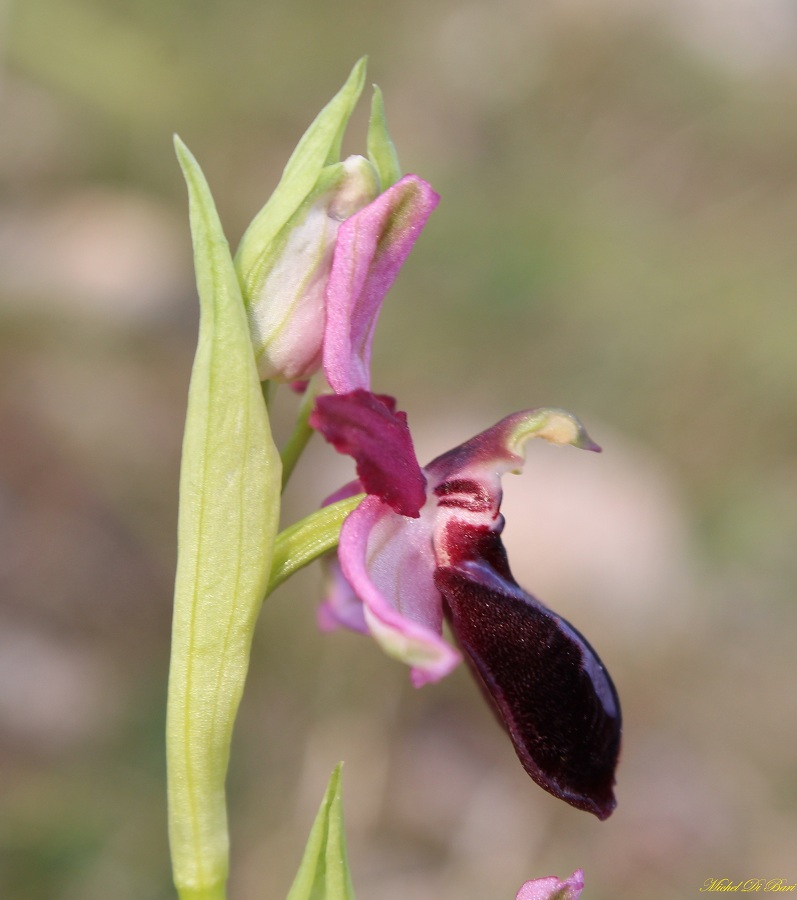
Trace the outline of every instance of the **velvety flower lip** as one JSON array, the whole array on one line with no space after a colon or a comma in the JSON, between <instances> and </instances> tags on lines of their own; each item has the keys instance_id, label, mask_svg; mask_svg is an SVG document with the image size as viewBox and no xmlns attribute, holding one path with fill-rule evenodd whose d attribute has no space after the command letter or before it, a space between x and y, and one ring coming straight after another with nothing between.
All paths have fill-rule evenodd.
<instances>
[{"instance_id":1,"label":"velvety flower lip","mask_svg":"<svg viewBox=\"0 0 797 900\"><path fill-rule=\"evenodd\" d=\"M434 583L445 599L445 610L457 641L509 735L518 756L526 771L540 786L571 805L605 819L616 805L613 793L614 771L619 751L620 729L620 708L615 688L594 650L571 625L510 582L492 581L486 586L478 568L466 569L437 568Z\"/></svg>"},{"instance_id":2,"label":"velvety flower lip","mask_svg":"<svg viewBox=\"0 0 797 900\"><path fill-rule=\"evenodd\" d=\"M598 450L575 418L559 411L539 411L512 415L425 467L438 507L433 538L436 559L435 584L442 596L445 614L465 658L497 712L527 773L543 788L572 805L606 819L616 805L613 792L614 772L620 749L621 715L616 689L597 654L576 629L521 588L513 578L500 535L505 521L500 514L501 473L520 468L524 442L531 436Z\"/></svg>"},{"instance_id":3,"label":"velvety flower lip","mask_svg":"<svg viewBox=\"0 0 797 900\"><path fill-rule=\"evenodd\" d=\"M427 182L415 175L406 175L365 207L344 221L338 229L332 265L326 289L326 318L323 347L323 364L328 383L335 393L344 394L359 389L370 390L370 362L373 333L383 299L393 283L429 216L439 202L439 197Z\"/></svg>"},{"instance_id":4,"label":"velvety flower lip","mask_svg":"<svg viewBox=\"0 0 797 900\"><path fill-rule=\"evenodd\" d=\"M515 900L578 900L584 887L584 878L582 869L578 869L568 878L564 881L560 881L557 877L551 876L527 881L521 888L517 895Z\"/></svg>"},{"instance_id":5,"label":"velvety flower lip","mask_svg":"<svg viewBox=\"0 0 797 900\"><path fill-rule=\"evenodd\" d=\"M413 519L398 512L389 480L400 475L389 465L391 433L382 416L361 415L369 406L367 391L338 396L316 419L315 424L338 448L355 456L360 472L375 464L380 474L362 481L370 496L344 521L338 551L341 571L352 592L327 599L329 619L351 627L353 604L362 603L362 622L385 651L411 665L412 682L418 685L444 677L460 659L442 639L442 620L445 615L462 652L507 731L523 767L540 786L575 807L605 818L614 810L614 774L620 751L621 713L616 690L598 655L576 629L525 591L514 581L501 539L501 475L522 467L524 443L532 437L597 450L576 418L560 410L534 410L513 414L425 467L425 501ZM396 404L380 399L393 417Z\"/></svg>"}]
</instances>

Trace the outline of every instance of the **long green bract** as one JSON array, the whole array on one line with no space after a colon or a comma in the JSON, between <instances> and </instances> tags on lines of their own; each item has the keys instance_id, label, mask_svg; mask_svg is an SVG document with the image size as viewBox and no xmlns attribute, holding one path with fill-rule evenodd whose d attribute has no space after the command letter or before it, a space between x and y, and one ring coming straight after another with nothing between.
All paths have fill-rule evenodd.
<instances>
[{"instance_id":1,"label":"long green bract","mask_svg":"<svg viewBox=\"0 0 797 900\"><path fill-rule=\"evenodd\" d=\"M228 839L224 788L232 731L246 676L255 621L268 584L273 544L278 524L281 471L255 366L248 327L238 280L207 183L196 161L178 138L175 147L188 185L191 223L201 315L198 345L190 383L180 482L177 567L167 721L167 747L170 842L175 883L182 900L217 900L224 897L228 866Z\"/></svg>"},{"instance_id":2,"label":"long green bract","mask_svg":"<svg viewBox=\"0 0 797 900\"><path fill-rule=\"evenodd\" d=\"M326 166L338 164L344 130L364 86L366 61L363 57L354 67L345 84L319 114L304 134L283 171L282 178L268 201L251 222L242 239L236 254L235 262L246 300L251 302L263 280L263 267L273 240L313 189Z\"/></svg>"}]
</instances>

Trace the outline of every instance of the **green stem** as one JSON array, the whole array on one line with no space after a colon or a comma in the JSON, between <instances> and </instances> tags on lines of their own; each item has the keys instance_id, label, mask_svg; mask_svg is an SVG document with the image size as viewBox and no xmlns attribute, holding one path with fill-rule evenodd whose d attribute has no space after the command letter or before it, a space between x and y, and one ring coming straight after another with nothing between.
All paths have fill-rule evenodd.
<instances>
[{"instance_id":1,"label":"green stem","mask_svg":"<svg viewBox=\"0 0 797 900\"><path fill-rule=\"evenodd\" d=\"M275 388L274 382L270 380L261 381L261 390L265 404L267 409L270 409L270 405L275 392L274 388Z\"/></svg>"},{"instance_id":2,"label":"green stem","mask_svg":"<svg viewBox=\"0 0 797 900\"><path fill-rule=\"evenodd\" d=\"M179 894L180 900L225 900L226 897L225 884L194 889L186 888L180 889Z\"/></svg>"},{"instance_id":3,"label":"green stem","mask_svg":"<svg viewBox=\"0 0 797 900\"><path fill-rule=\"evenodd\" d=\"M290 576L320 556L336 547L338 543L342 524L349 513L355 509L364 498L364 493L324 507L282 531L276 538L273 554L271 573L266 598Z\"/></svg>"},{"instance_id":4,"label":"green stem","mask_svg":"<svg viewBox=\"0 0 797 900\"><path fill-rule=\"evenodd\" d=\"M316 397L321 393L321 384L317 378L312 378L308 384L302 399L294 429L285 445L281 450L282 466L282 485L284 489L297 463L314 432L309 423L309 418L313 408Z\"/></svg>"}]
</instances>

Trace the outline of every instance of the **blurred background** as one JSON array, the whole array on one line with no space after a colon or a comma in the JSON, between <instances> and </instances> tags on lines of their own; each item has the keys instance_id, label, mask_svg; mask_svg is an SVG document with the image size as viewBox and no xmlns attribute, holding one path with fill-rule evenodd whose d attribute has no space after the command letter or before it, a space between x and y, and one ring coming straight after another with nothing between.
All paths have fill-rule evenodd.
<instances>
[{"instance_id":1,"label":"blurred background","mask_svg":"<svg viewBox=\"0 0 797 900\"><path fill-rule=\"evenodd\" d=\"M386 304L375 345L374 388L399 397L424 462L516 409L557 404L578 414L605 451L600 456L531 445L524 476L505 480L509 555L519 581L588 634L619 686L626 722L616 813L604 824L551 798L528 780L464 668L440 685L412 690L405 669L353 634L318 635L314 624L321 577L313 566L272 597L260 620L231 768L232 899L284 897L330 771L344 758L344 798L355 887L363 900L509 900L526 878L585 868L589 900L686 898L712 878L797 880L797 696L795 678L797 534L797 6L790 0L406 0L402 3L219 0L4 0L0 13L0 897L26 900L172 898L166 837L163 738L180 442L197 321L184 188L170 139L178 131L205 169L232 246L273 188L296 140L364 52L385 95L389 122L404 168L427 177L444 197ZM350 474L349 464L318 443L306 456L287 497L286 522L306 513ZM346 151L363 151L367 101L349 127ZM292 400L284 397L276 429L288 431Z\"/></svg>"}]
</instances>

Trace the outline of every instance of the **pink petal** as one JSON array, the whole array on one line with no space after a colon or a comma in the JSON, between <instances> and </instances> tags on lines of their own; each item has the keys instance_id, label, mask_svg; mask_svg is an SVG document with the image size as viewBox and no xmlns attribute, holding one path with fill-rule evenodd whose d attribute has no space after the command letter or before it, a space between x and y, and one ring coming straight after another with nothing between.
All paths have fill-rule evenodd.
<instances>
[{"instance_id":1,"label":"pink petal","mask_svg":"<svg viewBox=\"0 0 797 900\"><path fill-rule=\"evenodd\" d=\"M379 497L401 515L417 517L426 500L426 481L415 454L405 414L395 410L396 403L392 397L374 395L364 389L342 395L324 395L317 398L310 422L340 452L354 457L360 482L367 493Z\"/></svg>"},{"instance_id":2,"label":"pink petal","mask_svg":"<svg viewBox=\"0 0 797 900\"><path fill-rule=\"evenodd\" d=\"M441 597L434 584L433 576L435 564L431 540L430 510L424 510L420 517L413 519L398 515L376 497L368 497L347 518L342 528L338 554L343 574L363 604L366 623L372 635L388 654L412 666L412 679L415 686L438 680L448 674L459 662L459 654L442 639L442 614Z\"/></svg>"},{"instance_id":3,"label":"pink petal","mask_svg":"<svg viewBox=\"0 0 797 900\"><path fill-rule=\"evenodd\" d=\"M333 555L323 560L325 579L325 597L317 612L317 623L320 630L328 632L343 627L365 634L369 634L363 609L363 605L343 575L337 557Z\"/></svg>"},{"instance_id":4,"label":"pink petal","mask_svg":"<svg viewBox=\"0 0 797 900\"><path fill-rule=\"evenodd\" d=\"M359 388L370 389L370 360L373 332L382 302L439 198L428 183L413 175L407 175L365 207L342 223L338 231L332 267L326 289L326 322L323 346L323 364L328 382L335 393L347 393Z\"/></svg>"},{"instance_id":5,"label":"pink petal","mask_svg":"<svg viewBox=\"0 0 797 900\"><path fill-rule=\"evenodd\" d=\"M578 869L564 882L553 876L527 881L521 888L517 895L515 900L578 900L584 887L583 871Z\"/></svg>"}]
</instances>

